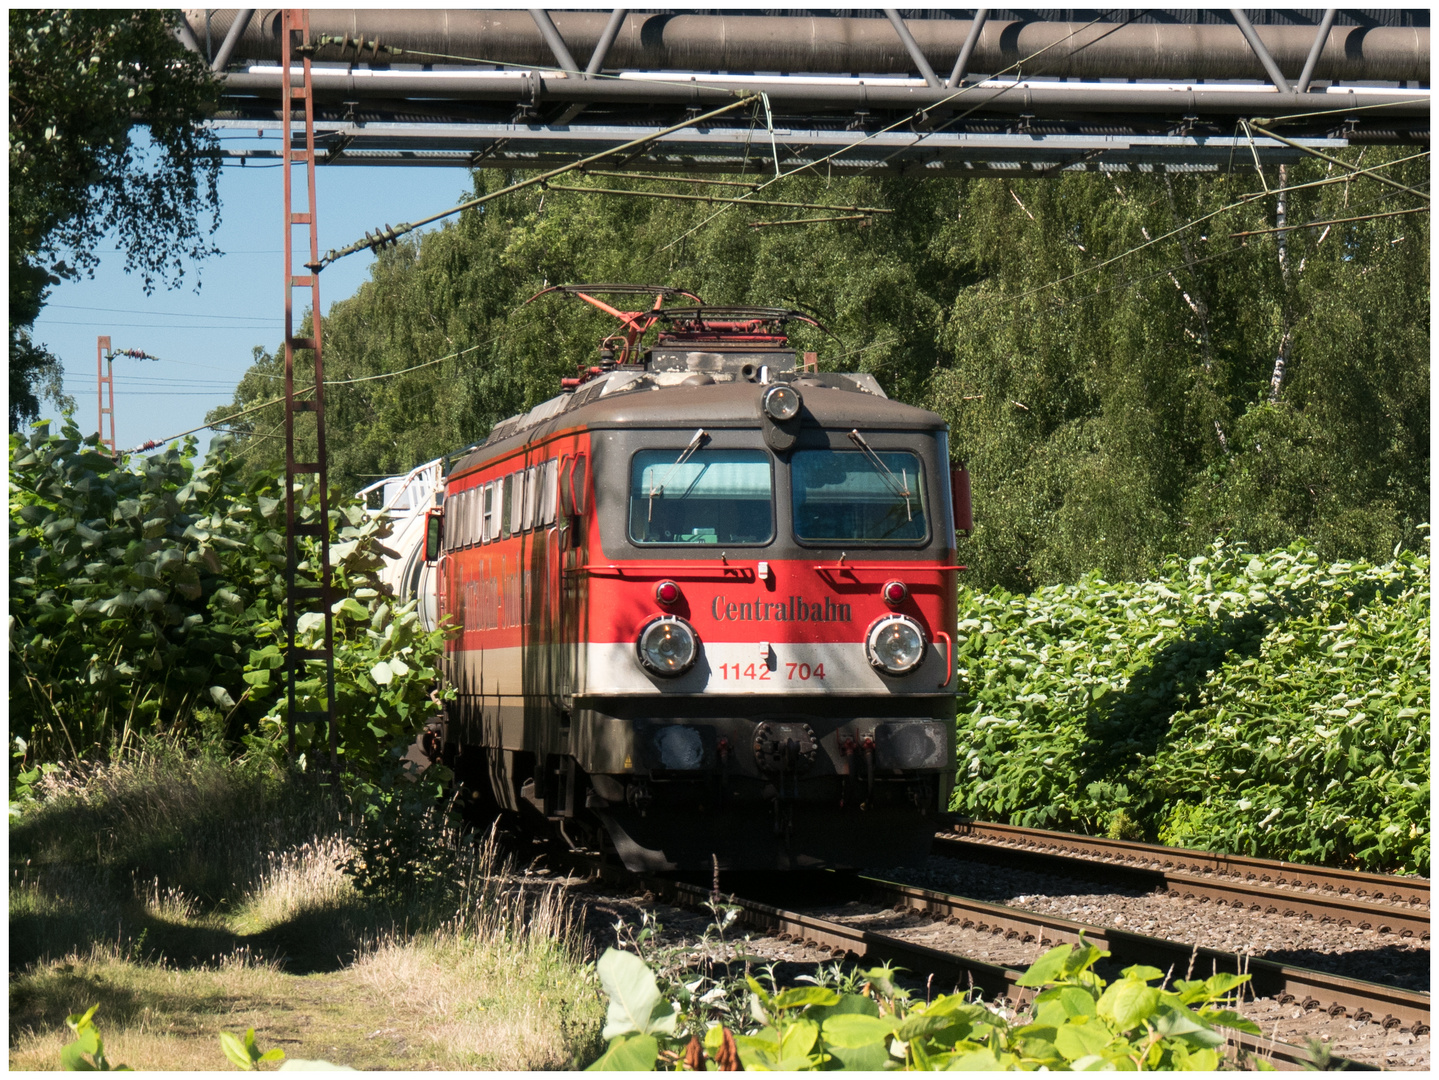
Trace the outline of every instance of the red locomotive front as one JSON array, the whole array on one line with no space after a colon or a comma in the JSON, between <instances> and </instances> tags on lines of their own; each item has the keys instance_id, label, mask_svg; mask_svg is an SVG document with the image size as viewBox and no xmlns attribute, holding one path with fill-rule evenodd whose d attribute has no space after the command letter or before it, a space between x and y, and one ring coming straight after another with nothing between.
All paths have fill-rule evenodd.
<instances>
[{"instance_id":1,"label":"red locomotive front","mask_svg":"<svg viewBox=\"0 0 1439 1080\"><path fill-rule=\"evenodd\" d=\"M851 867L894 865L923 858L952 783L957 571L951 473L945 424L932 413L888 400L871 376L798 370L779 328L793 313L761 309L659 309L658 301L629 336L562 395L502 424L447 477L438 605L464 628L449 650L446 675L458 692L446 716L447 757L477 800L557 820L572 842L609 843L632 869ZM637 341L654 321L663 326L655 345L643 350Z\"/></svg>"}]
</instances>

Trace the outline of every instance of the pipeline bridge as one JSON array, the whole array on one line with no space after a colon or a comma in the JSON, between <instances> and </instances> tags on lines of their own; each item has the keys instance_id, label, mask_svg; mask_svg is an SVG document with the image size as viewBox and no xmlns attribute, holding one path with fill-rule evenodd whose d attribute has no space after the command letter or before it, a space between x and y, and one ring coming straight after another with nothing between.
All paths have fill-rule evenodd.
<instances>
[{"instance_id":1,"label":"pipeline bridge","mask_svg":"<svg viewBox=\"0 0 1439 1080\"><path fill-rule=\"evenodd\" d=\"M1214 172L1296 160L1310 150L1327 153L1368 144L1429 146L1429 11L1404 8L1381 10L949 10L737 11L312 9L309 13L316 165L429 165L545 169L631 142L637 145L605 165L625 172L787 172L811 164L833 173L1042 176L1069 170ZM224 133L290 137L283 112L280 9L186 10L179 35L223 80L222 106L212 123ZM226 157L242 162L282 160L277 148L229 149ZM695 119L746 96L746 107L697 123ZM291 57L291 86L299 83L299 62Z\"/></svg>"}]
</instances>

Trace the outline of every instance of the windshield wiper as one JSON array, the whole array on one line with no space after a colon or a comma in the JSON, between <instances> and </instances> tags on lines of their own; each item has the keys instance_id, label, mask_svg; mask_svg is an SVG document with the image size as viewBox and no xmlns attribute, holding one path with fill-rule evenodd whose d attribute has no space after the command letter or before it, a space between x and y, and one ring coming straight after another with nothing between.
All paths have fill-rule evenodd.
<instances>
[{"instance_id":1,"label":"windshield wiper","mask_svg":"<svg viewBox=\"0 0 1439 1080\"><path fill-rule=\"evenodd\" d=\"M652 479L648 496L647 525L652 523L653 503L655 496L663 493L665 483L678 467L687 461L709 436L704 429L698 429L688 445L681 452L657 484Z\"/></svg>"},{"instance_id":2,"label":"windshield wiper","mask_svg":"<svg viewBox=\"0 0 1439 1080\"><path fill-rule=\"evenodd\" d=\"M878 468L881 478L895 495L904 498L908 520L912 521L913 517L910 499L912 494L908 486L907 469L902 469L901 477L897 478L857 430L853 430L847 435L861 450L870 462Z\"/></svg>"}]
</instances>

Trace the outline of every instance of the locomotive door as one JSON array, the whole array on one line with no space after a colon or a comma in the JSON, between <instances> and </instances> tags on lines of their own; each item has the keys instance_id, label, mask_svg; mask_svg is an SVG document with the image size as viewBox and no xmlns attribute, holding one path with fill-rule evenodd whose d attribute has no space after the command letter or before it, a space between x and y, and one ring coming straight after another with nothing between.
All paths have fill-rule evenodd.
<instances>
[{"instance_id":1,"label":"locomotive door","mask_svg":"<svg viewBox=\"0 0 1439 1080\"><path fill-rule=\"evenodd\" d=\"M584 563L581 547L585 535L580 517L583 512L583 488L585 480L585 455L565 457L560 471L559 484L560 514L555 531L555 557L550 575L550 585L558 603L554 656L556 707L565 712L572 708L579 649L581 645L581 588L584 575L576 569Z\"/></svg>"}]
</instances>

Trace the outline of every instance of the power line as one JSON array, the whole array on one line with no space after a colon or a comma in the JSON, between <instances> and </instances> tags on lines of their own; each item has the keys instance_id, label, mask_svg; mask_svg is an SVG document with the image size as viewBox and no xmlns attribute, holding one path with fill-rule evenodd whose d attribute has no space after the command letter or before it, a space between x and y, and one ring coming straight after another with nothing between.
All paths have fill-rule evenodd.
<instances>
[{"instance_id":1,"label":"power line","mask_svg":"<svg viewBox=\"0 0 1439 1080\"><path fill-rule=\"evenodd\" d=\"M1431 207L1414 207L1395 211L1335 219L1312 221L1300 224L1233 233L1229 234L1231 238L1235 238L1284 232L1300 229L1371 220L1429 211Z\"/></svg>"},{"instance_id":2,"label":"power line","mask_svg":"<svg viewBox=\"0 0 1439 1080\"><path fill-rule=\"evenodd\" d=\"M72 304L52 303L46 303L46 310L53 309L82 310L135 314L134 307L124 309ZM243 320L255 318L253 316L229 316L205 313L158 311L146 311L145 314L158 316L193 317L201 317L231 320Z\"/></svg>"},{"instance_id":3,"label":"power line","mask_svg":"<svg viewBox=\"0 0 1439 1080\"><path fill-rule=\"evenodd\" d=\"M1161 241L1172 238L1223 213L1240 208L1261 199L1287 192L1290 188L1280 188L1269 191L1249 194L1239 200L1196 218L1163 235L1149 239L1115 256L1089 267L1010 298L1020 300L1086 275L1113 264ZM1381 163L1368 169L1356 171L1352 176L1332 178L1321 183L1333 183L1346 182L1357 176L1372 173L1374 169L1384 168L1397 163ZM1317 182L1305 186L1319 186Z\"/></svg>"},{"instance_id":4,"label":"power line","mask_svg":"<svg viewBox=\"0 0 1439 1080\"><path fill-rule=\"evenodd\" d=\"M37 323L42 331L45 326L94 326L100 323L110 327L156 329L185 331L198 330L235 330L242 329L275 330L276 326L266 323L230 324L197 324L187 325L121 322L108 319L84 320L75 321L69 320L41 319L37 318Z\"/></svg>"}]
</instances>

